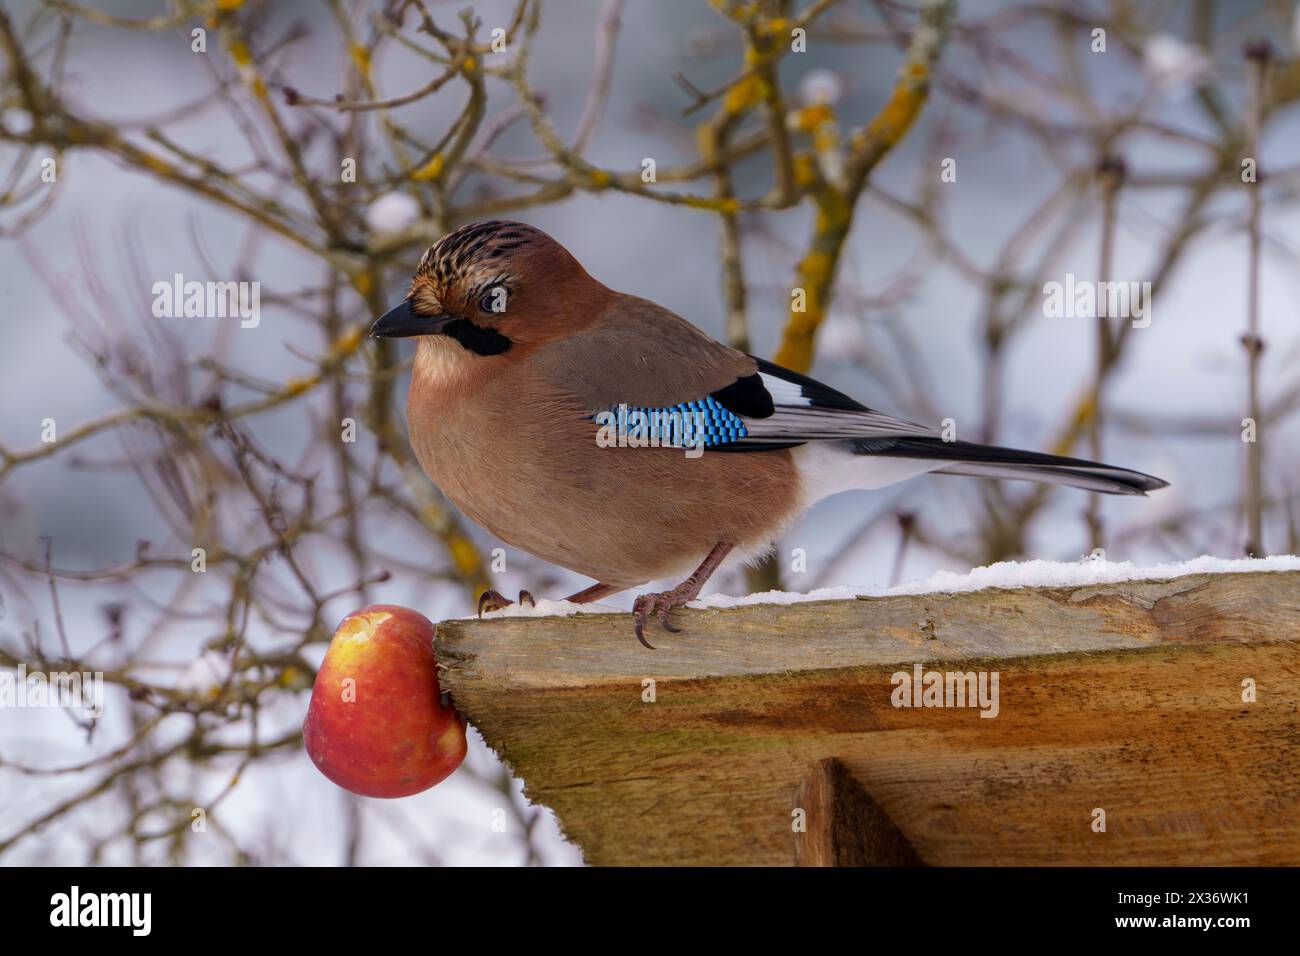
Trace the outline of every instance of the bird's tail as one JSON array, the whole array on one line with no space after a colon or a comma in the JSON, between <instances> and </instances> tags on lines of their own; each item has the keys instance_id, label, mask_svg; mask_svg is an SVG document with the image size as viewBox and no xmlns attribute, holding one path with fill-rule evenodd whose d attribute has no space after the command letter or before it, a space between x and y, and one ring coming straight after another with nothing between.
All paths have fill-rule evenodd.
<instances>
[{"instance_id":1,"label":"bird's tail","mask_svg":"<svg viewBox=\"0 0 1300 956\"><path fill-rule=\"evenodd\" d=\"M852 449L856 454L945 462L931 473L1005 479L1018 479L1065 485L1108 494L1140 495L1168 486L1164 480L1132 470L1080 459L960 441L947 442L939 438L915 437L854 440Z\"/></svg>"}]
</instances>

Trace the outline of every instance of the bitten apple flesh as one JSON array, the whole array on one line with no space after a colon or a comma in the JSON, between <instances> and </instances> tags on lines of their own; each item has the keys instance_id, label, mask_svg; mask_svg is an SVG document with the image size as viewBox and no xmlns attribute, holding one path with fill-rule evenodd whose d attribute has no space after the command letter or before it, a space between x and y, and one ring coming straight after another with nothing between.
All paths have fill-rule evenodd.
<instances>
[{"instance_id":1,"label":"bitten apple flesh","mask_svg":"<svg viewBox=\"0 0 1300 956\"><path fill-rule=\"evenodd\" d=\"M443 703L437 677L432 624L422 615L404 607L372 604L350 614L340 623L318 672L303 729L305 748L318 769L335 784L361 796L393 798L419 793L441 781L459 766L467 751L465 723L452 707Z\"/></svg>"}]
</instances>

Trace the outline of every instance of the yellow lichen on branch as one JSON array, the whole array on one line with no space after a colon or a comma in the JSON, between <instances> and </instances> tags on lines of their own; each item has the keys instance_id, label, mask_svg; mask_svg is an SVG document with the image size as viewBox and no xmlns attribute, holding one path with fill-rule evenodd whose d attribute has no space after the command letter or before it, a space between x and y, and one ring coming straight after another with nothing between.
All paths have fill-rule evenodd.
<instances>
[{"instance_id":1,"label":"yellow lichen on branch","mask_svg":"<svg viewBox=\"0 0 1300 956\"><path fill-rule=\"evenodd\" d=\"M441 153L435 153L429 161L410 175L412 179L418 181L424 181L436 179L442 172L445 167L445 156Z\"/></svg>"},{"instance_id":2,"label":"yellow lichen on branch","mask_svg":"<svg viewBox=\"0 0 1300 956\"><path fill-rule=\"evenodd\" d=\"M905 136L917 119L928 96L929 84L929 65L924 62L909 62L904 67L887 103L865 128L854 135L852 142L854 153L861 157L860 161L869 163L873 156L882 156Z\"/></svg>"},{"instance_id":3,"label":"yellow lichen on branch","mask_svg":"<svg viewBox=\"0 0 1300 956\"><path fill-rule=\"evenodd\" d=\"M816 332L827 315L844 241L848 234L856 201L873 169L913 126L927 99L934 65L943 43L946 26L956 9L953 0L930 0L925 5L891 95L879 112L865 127L850 136L842 183L831 171L819 170L814 156L798 155L794 171L798 182L807 188L816 205L817 213L808 251L799 262L787 320L774 361L801 373L812 366ZM828 107L822 114L811 107L797 118L801 130L814 133L814 146L820 154L836 150L834 116Z\"/></svg>"},{"instance_id":4,"label":"yellow lichen on branch","mask_svg":"<svg viewBox=\"0 0 1300 956\"><path fill-rule=\"evenodd\" d=\"M832 187L824 186L812 192L817 208L813 238L809 249L796 266L795 288L791 297L789 317L783 330L781 342L774 358L776 363L799 372L806 372L811 368L816 330L824 320L831 297L840 253L852 219L852 203Z\"/></svg>"}]
</instances>

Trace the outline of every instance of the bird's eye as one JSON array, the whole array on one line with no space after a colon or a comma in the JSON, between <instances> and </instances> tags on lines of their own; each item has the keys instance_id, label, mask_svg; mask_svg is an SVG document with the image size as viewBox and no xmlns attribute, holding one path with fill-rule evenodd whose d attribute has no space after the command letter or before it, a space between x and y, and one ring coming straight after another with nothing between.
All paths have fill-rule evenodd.
<instances>
[{"instance_id":1,"label":"bird's eye","mask_svg":"<svg viewBox=\"0 0 1300 956\"><path fill-rule=\"evenodd\" d=\"M506 311L507 291L504 287L498 286L490 289L482 295L478 302L478 306L484 313L498 313Z\"/></svg>"}]
</instances>

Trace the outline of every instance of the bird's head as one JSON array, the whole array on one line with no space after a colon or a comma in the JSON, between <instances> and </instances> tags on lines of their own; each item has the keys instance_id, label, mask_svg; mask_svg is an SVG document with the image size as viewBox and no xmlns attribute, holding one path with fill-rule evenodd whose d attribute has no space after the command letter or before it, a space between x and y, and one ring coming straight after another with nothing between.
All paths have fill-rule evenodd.
<instances>
[{"instance_id":1,"label":"bird's head","mask_svg":"<svg viewBox=\"0 0 1300 956\"><path fill-rule=\"evenodd\" d=\"M435 336L458 343L465 350L480 356L501 355L518 345L539 343L566 334L582 324L595 299L609 291L590 276L563 246L538 229L519 222L497 220L468 224L441 238L424 253L404 300L377 320L369 332L376 337Z\"/></svg>"}]
</instances>

